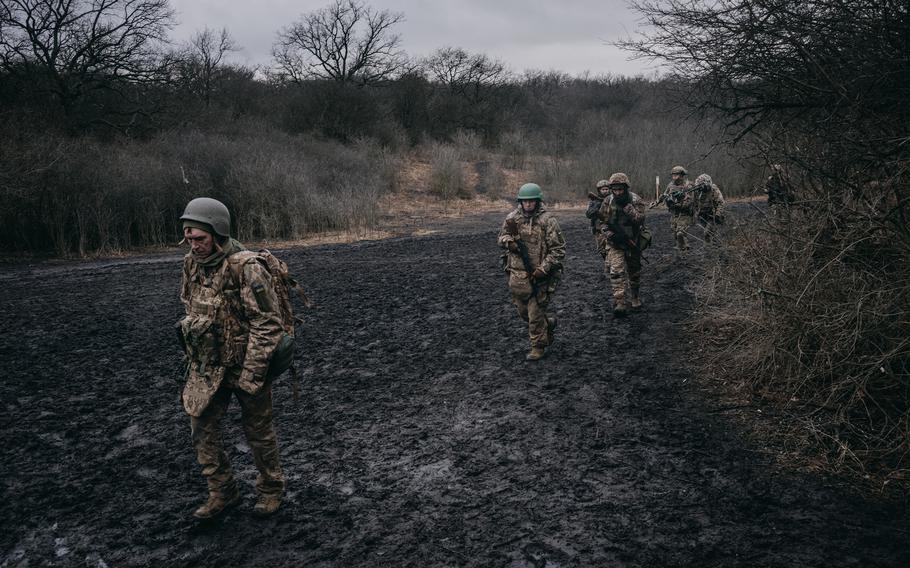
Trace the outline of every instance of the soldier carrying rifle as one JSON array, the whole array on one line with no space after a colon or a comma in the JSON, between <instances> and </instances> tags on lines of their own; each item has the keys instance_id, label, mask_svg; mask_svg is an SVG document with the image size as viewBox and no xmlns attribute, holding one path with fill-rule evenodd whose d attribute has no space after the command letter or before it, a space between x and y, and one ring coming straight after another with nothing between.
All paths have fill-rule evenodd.
<instances>
[{"instance_id":1,"label":"soldier carrying rifle","mask_svg":"<svg viewBox=\"0 0 910 568\"><path fill-rule=\"evenodd\" d=\"M630 181L625 173L613 173L607 182L611 193L603 202L598 212L598 218L602 221L606 244L605 267L610 279L612 289L614 317L624 317L630 308L636 310L641 309L640 284L642 250L650 244L650 234L644 229L645 211L645 204L638 195L630 191ZM631 302L627 302L626 288L631 292Z\"/></svg>"},{"instance_id":2,"label":"soldier carrying rifle","mask_svg":"<svg viewBox=\"0 0 910 568\"><path fill-rule=\"evenodd\" d=\"M520 317L527 323L531 349L525 359L535 362L544 356L546 348L552 344L557 321L556 316L548 316L546 311L558 285L562 272L562 262L565 256L565 240L555 217L546 211L542 203L543 195L539 184L525 183L519 190L517 197L519 206L508 214L502 225L498 238L498 245L504 249L504 269L508 272L511 297Z\"/></svg>"}]
</instances>

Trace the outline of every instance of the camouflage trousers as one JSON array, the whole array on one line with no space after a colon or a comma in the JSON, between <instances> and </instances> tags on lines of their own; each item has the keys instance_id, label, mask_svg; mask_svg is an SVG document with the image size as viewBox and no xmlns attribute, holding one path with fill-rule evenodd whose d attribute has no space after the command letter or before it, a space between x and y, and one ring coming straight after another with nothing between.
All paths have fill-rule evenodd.
<instances>
[{"instance_id":1,"label":"camouflage trousers","mask_svg":"<svg viewBox=\"0 0 910 568\"><path fill-rule=\"evenodd\" d=\"M641 253L637 251L627 252L620 248L608 245L605 263L605 268L610 280L613 295L614 307L627 307L626 296L627 288L631 290L632 297L637 297L640 285L641 267Z\"/></svg>"},{"instance_id":2,"label":"camouflage trousers","mask_svg":"<svg viewBox=\"0 0 910 568\"><path fill-rule=\"evenodd\" d=\"M709 242L716 237L716 225L713 212L709 210L705 211L701 211L698 216L698 224L704 229L704 238L705 242Z\"/></svg>"},{"instance_id":3,"label":"camouflage trousers","mask_svg":"<svg viewBox=\"0 0 910 568\"><path fill-rule=\"evenodd\" d=\"M535 297L524 291L512 289L511 296L513 304L522 320L528 323L529 338L531 347L545 348L549 345L548 323L546 310L555 290L556 282L542 283Z\"/></svg>"},{"instance_id":4,"label":"camouflage trousers","mask_svg":"<svg viewBox=\"0 0 910 568\"><path fill-rule=\"evenodd\" d=\"M257 491L262 494L282 494L285 487L285 479L280 465L277 438L273 426L271 384L267 382L255 396L223 384L214 395L205 411L198 417L191 417L191 433L198 463L202 466L202 473L206 477L210 494L222 494L232 492L236 486L233 471L224 447L221 423L233 395L235 395L240 405L242 426L256 466L259 472L256 482Z\"/></svg>"},{"instance_id":5,"label":"camouflage trousers","mask_svg":"<svg viewBox=\"0 0 910 568\"><path fill-rule=\"evenodd\" d=\"M671 214L670 228L675 240L674 244L675 248L682 250L689 248L687 237L687 230L693 223L693 217L691 214L675 212Z\"/></svg>"}]
</instances>

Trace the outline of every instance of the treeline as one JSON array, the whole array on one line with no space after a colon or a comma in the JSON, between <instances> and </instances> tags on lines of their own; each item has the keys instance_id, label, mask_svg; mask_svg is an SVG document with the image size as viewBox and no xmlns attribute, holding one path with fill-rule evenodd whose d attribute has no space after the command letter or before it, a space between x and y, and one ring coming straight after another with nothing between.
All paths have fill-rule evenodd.
<instances>
[{"instance_id":1,"label":"treeline","mask_svg":"<svg viewBox=\"0 0 910 568\"><path fill-rule=\"evenodd\" d=\"M643 55L659 57L673 68L676 80L696 85L690 107L724 116L728 138L751 150L756 159L781 165L795 202L736 232L703 290L701 331L720 353L709 367L714 376L742 391L751 390L795 419L773 424L776 432L787 435L781 445L831 471L852 471L882 487L899 486L906 490L910 460L910 138L910 4L891 0L783 0L748 2L733 0L699 3L668 0L639 3L639 9L653 25L653 33L627 46Z\"/></svg>"},{"instance_id":2,"label":"treeline","mask_svg":"<svg viewBox=\"0 0 910 568\"><path fill-rule=\"evenodd\" d=\"M543 185L550 200L579 199L598 180L617 170L629 173L638 191L651 197L655 180L677 162L712 174L729 194L749 194L759 173L715 146L721 131L717 124L674 103L681 85L670 81L619 77L573 77L557 72L514 72L485 55L445 46L424 60L412 60L398 49L394 26L402 16L349 0L339 0L276 33L275 60L269 68L249 68L229 63L236 46L227 30L200 30L184 46L170 44L167 33L174 16L166 0L75 1L51 10L51 3L25 0L4 4L0 16L0 249L7 252L48 252L63 256L175 243L180 237L176 220L186 200L203 194L224 200L237 215L235 230L242 239L294 238L315 232L371 227L376 221L378 196L400 188L402 158L415 155L431 164L428 190L443 199L472 196L481 191L493 197L512 194L502 172L513 169ZM314 45L336 45L347 40L343 56L314 50ZM343 38L333 37L333 22L354 31ZM471 165L483 178L470 184L463 173Z\"/></svg>"}]
</instances>

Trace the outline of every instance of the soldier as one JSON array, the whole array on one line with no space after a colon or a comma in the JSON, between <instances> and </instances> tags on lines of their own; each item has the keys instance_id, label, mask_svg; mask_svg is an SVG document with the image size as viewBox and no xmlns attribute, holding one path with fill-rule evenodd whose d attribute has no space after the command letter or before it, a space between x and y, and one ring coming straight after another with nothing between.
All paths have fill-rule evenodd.
<instances>
[{"instance_id":1,"label":"soldier","mask_svg":"<svg viewBox=\"0 0 910 568\"><path fill-rule=\"evenodd\" d=\"M773 164L771 167L771 174L765 182L764 191L768 197L768 204L772 209L778 206L788 207L794 199L791 187L786 177L780 164Z\"/></svg>"},{"instance_id":2,"label":"soldier","mask_svg":"<svg viewBox=\"0 0 910 568\"><path fill-rule=\"evenodd\" d=\"M709 175L703 173L696 178L694 185L697 189L693 192L695 212L697 211L699 224L703 227L705 233L704 238L707 243L716 235L716 225L724 223L725 202L719 187L713 183Z\"/></svg>"},{"instance_id":3,"label":"soldier","mask_svg":"<svg viewBox=\"0 0 910 568\"><path fill-rule=\"evenodd\" d=\"M670 227L675 240L674 249L683 252L690 249L687 238L687 231L693 222L693 200L690 192L686 192L693 186L686 177L688 171L682 166L674 166L671 170L671 182L665 190L662 200L664 200L671 215Z\"/></svg>"},{"instance_id":4,"label":"soldier","mask_svg":"<svg viewBox=\"0 0 910 568\"><path fill-rule=\"evenodd\" d=\"M562 264L565 254L565 241L556 218L546 211L542 203L543 195L540 187L533 183L525 183L519 190L517 198L519 206L506 217L498 236L498 245L507 250L505 268L509 275L509 285L512 301L522 319L527 322L531 348L525 359L532 361L540 360L545 355L545 348L552 344L557 321L556 317L547 315L546 310L558 285L562 272Z\"/></svg>"},{"instance_id":5,"label":"soldier","mask_svg":"<svg viewBox=\"0 0 910 568\"><path fill-rule=\"evenodd\" d=\"M604 201L599 210L598 215L604 226L607 253L605 266L610 278L613 295L613 309L614 317L624 317L629 309L626 299L626 287L631 291L631 308L636 311L642 307L640 294L641 254L639 237L644 225L645 204L641 198L630 190L629 177L623 173L613 173L608 181L611 194Z\"/></svg>"},{"instance_id":6,"label":"soldier","mask_svg":"<svg viewBox=\"0 0 910 568\"><path fill-rule=\"evenodd\" d=\"M191 433L197 459L207 480L209 497L193 514L198 519L212 518L240 501L240 494L228 457L223 449L221 422L232 398L236 396L241 408L243 429L259 473L256 483L258 497L253 511L260 515L272 514L280 507L286 482L279 461L277 438L273 427L271 381L268 372L270 359L285 334L270 274L254 255L230 236L230 214L225 205L214 199L198 198L190 201L182 215L184 238L190 245L190 252L184 257L181 290L186 316L178 324L189 362L186 384L182 396L184 407L191 418Z\"/></svg>"},{"instance_id":7,"label":"soldier","mask_svg":"<svg viewBox=\"0 0 910 568\"><path fill-rule=\"evenodd\" d=\"M597 250L605 259L606 255L605 237L602 229L602 222L597 214L603 201L610 193L607 179L602 179L596 183L595 192L597 193L588 192L589 202L585 215L590 221L591 229L594 236L595 244Z\"/></svg>"}]
</instances>

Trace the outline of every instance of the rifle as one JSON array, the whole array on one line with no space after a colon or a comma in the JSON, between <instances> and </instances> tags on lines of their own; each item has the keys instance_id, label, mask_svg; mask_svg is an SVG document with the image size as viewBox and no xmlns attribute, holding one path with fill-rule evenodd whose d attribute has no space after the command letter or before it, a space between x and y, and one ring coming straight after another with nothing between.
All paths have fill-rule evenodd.
<instances>
[{"instance_id":1,"label":"rifle","mask_svg":"<svg viewBox=\"0 0 910 568\"><path fill-rule=\"evenodd\" d=\"M521 239L517 223L513 218L506 221L506 227L507 233L511 235L519 251L520 256L531 286L532 293L532 297L536 297L538 292L538 285L533 276L535 268L532 263L530 257L527 247Z\"/></svg>"},{"instance_id":2,"label":"rifle","mask_svg":"<svg viewBox=\"0 0 910 568\"><path fill-rule=\"evenodd\" d=\"M709 189L708 186L702 185L694 185L687 189L684 189L669 191L660 196L658 200L650 204L648 208L651 209L655 208L669 199L672 202L680 202L686 194L695 192L696 191L701 192Z\"/></svg>"}]
</instances>

